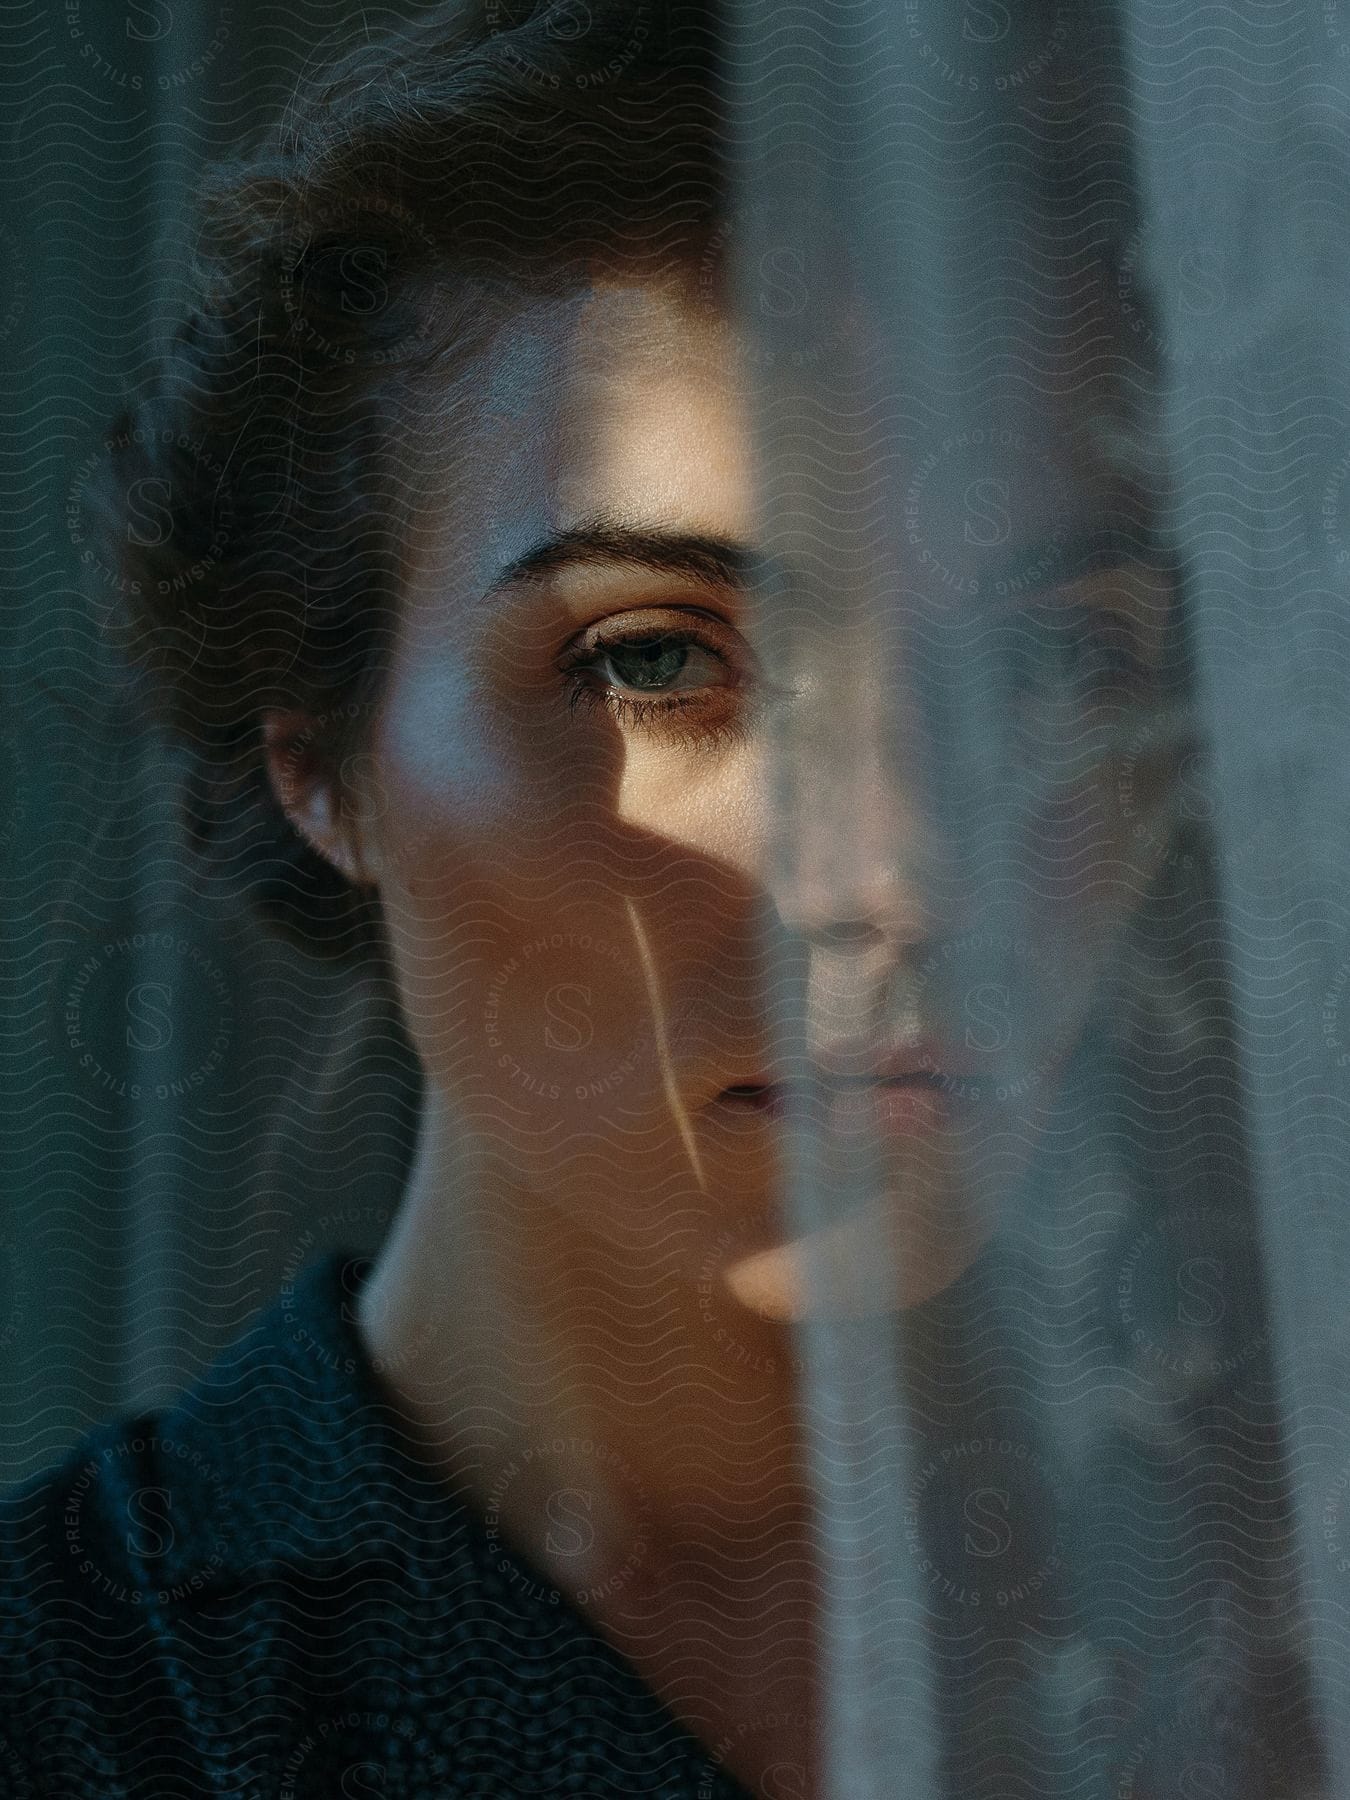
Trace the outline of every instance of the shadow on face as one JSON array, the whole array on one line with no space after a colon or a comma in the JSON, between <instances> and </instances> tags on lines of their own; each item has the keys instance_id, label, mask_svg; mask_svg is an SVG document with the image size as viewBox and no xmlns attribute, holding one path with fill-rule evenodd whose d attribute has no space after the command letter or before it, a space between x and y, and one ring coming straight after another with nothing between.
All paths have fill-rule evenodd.
<instances>
[{"instance_id":1,"label":"shadow on face","mask_svg":"<svg viewBox=\"0 0 1350 1800\"><path fill-rule=\"evenodd\" d=\"M1122 509L1089 383L1065 363L1015 415L992 398L985 427L913 434L900 459L857 405L820 420L820 488L795 520L756 444L756 407L792 407L791 385L750 367L738 340L687 292L609 282L524 307L501 324L426 511L354 817L381 894L403 1005L436 1108L533 1202L533 1230L595 1236L622 1257L673 1257L683 1279L714 1284L720 1303L775 1320L809 1306L807 1247L846 1310L925 1300L965 1269L998 1219L982 1168L1006 1185L1029 1153L1101 971L1146 891L1164 847L1169 761L1154 722L1170 596L1167 576L1111 530ZM809 1139L866 1203L809 1222L791 1215L785 1176ZM942 738L942 686L973 675L988 691L983 716ZM854 325L859 391L886 395L884 346ZM813 553L810 508L831 530ZM840 562L838 544L874 547ZM1009 911L1009 882L1031 898Z\"/></svg>"}]
</instances>

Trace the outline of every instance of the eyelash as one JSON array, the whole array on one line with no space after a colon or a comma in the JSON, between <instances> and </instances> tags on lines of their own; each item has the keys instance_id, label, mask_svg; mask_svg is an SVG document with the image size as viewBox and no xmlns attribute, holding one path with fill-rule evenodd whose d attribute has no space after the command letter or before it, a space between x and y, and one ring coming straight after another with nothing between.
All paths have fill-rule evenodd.
<instances>
[{"instance_id":1,"label":"eyelash","mask_svg":"<svg viewBox=\"0 0 1350 1800\"><path fill-rule=\"evenodd\" d=\"M1108 697L1126 700L1143 699L1158 683L1160 672L1144 661L1128 629L1119 621L1089 612L1063 613L1051 607L1031 608L1018 623L1024 640L1017 647L1023 655L1041 659L1031 681L1068 681L1098 700Z\"/></svg>"},{"instance_id":2,"label":"eyelash","mask_svg":"<svg viewBox=\"0 0 1350 1800\"><path fill-rule=\"evenodd\" d=\"M613 718L636 727L675 727L683 717L688 723L676 732L677 737L709 746L735 741L745 736L748 723L744 702L747 683L737 675L730 658L710 636L685 626L626 627L607 636L588 634L590 642L563 657L560 667L569 684L568 709L602 707ZM715 722L707 717L707 690L681 689L665 695L640 696L618 690L611 682L591 680L610 653L656 643L693 646L716 658L730 673L731 679L716 690L736 697L742 702L730 717Z\"/></svg>"},{"instance_id":3,"label":"eyelash","mask_svg":"<svg viewBox=\"0 0 1350 1800\"><path fill-rule=\"evenodd\" d=\"M586 641L563 654L558 666L569 684L568 710L601 707L618 722L640 729L671 731L677 740L711 748L744 739L763 699L714 637L687 624L676 627L659 625L619 627L606 636L597 626L585 633ZM1098 702L1107 694L1137 704L1153 695L1160 674L1131 653L1128 634L1110 628L1094 615L1073 616L1053 607L1032 607L1021 613L1017 628L1042 650L1047 647L1068 664L1070 681L1083 681ZM598 673L609 653L664 642L692 646L717 659L728 670L729 680L715 689L734 701L721 718L711 718L707 687L646 696L621 691Z\"/></svg>"}]
</instances>

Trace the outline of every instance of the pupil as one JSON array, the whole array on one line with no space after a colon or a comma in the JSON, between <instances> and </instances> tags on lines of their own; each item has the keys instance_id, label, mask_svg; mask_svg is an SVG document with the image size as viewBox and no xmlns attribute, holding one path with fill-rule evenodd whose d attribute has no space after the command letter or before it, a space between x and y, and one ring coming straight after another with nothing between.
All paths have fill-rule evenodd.
<instances>
[{"instance_id":1,"label":"pupil","mask_svg":"<svg viewBox=\"0 0 1350 1800\"><path fill-rule=\"evenodd\" d=\"M675 639L666 638L647 643L617 646L608 653L611 666L625 685L637 688L657 689L667 684L682 668L687 656L687 646Z\"/></svg>"}]
</instances>

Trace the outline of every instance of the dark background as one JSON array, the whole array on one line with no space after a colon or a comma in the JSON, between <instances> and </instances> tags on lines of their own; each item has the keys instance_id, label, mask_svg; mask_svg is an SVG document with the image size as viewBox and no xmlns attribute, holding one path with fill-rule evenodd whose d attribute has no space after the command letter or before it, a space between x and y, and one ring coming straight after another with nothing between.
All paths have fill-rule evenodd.
<instances>
[{"instance_id":1,"label":"dark background","mask_svg":"<svg viewBox=\"0 0 1350 1800\"><path fill-rule=\"evenodd\" d=\"M417 1099L415 1066L402 1033L350 976L266 936L239 905L205 905L184 855L180 760L130 702L102 636L101 571L81 564L90 542L82 485L121 401L144 383L184 304L194 230L192 197L199 170L277 114L301 71L423 9L345 3L193 5L189 0L47 0L8 8L0 42L5 139L0 330L10 431L5 472L0 827L4 882L6 1103L0 1128L0 1484L42 1467L99 1418L167 1400L323 1244L373 1249L383 1237L405 1172ZM148 491L129 530L157 530L157 495Z\"/></svg>"},{"instance_id":2,"label":"dark background","mask_svg":"<svg viewBox=\"0 0 1350 1800\"><path fill-rule=\"evenodd\" d=\"M109 421L148 375L185 302L197 172L282 108L300 71L419 9L340 5L190 6L183 0L43 0L10 8L2 31L5 213L0 230L0 325L8 408L0 762L6 1102L0 1124L0 1484L42 1468L96 1420L167 1400L326 1243L373 1251L391 1222L410 1154L418 1082L402 1031L349 971L267 938L240 907L198 892L185 848L181 764L113 681L82 487ZM1264 1739L1307 1749L1311 1738L1290 1664L1306 1655L1336 1772L1350 1768L1345 1565L1332 1555L1350 1456L1347 1185L1350 1066L1340 1024L1349 991L1350 633L1344 513L1350 464L1350 269L1344 198L1350 183L1350 40L1336 0L1237 0L1221 9L1127 0L1119 8L1147 230L1140 266L1152 268L1167 359L1166 405L1202 714L1213 750L1223 952L1231 965L1243 1129L1230 1135L1253 1169L1254 1212L1226 1299L1238 1326L1259 1318L1274 1386L1196 1415L1139 1400L1113 1354L1063 1402L1081 1345L1038 1325L1029 1284L1003 1283L995 1301L1033 1350L1024 1393L1062 1452L1093 1639L1031 1668L1003 1709L1015 1736L1034 1703L1067 1792L1078 1792L1094 1667L1135 1656L1165 1701L1178 1692L1169 1653L1218 1690L1239 1730L1224 1755L1240 1767L1259 1697ZM961 238L959 160L933 157L935 98L919 92L905 140L878 107L878 157L856 197L897 307L977 320L938 251ZM782 61L764 58L765 116L810 143L835 89L811 73L819 32L804 34L799 88L785 92ZM1121 1745L1135 1729L1165 1775L1181 1737L1123 1709L1098 1734ZM1043 1278L1083 1268L1074 1234L1026 1230ZM977 1768L999 1705L956 1698L948 1709ZM755 46L787 0L748 0L740 54L753 71ZM874 1686L874 1716L895 1683L924 1681L893 1657ZM816 444L776 444L782 469L812 471ZM1192 1147L1199 1109L1179 1078L1179 1128ZM1031 98L1018 129L1037 131L1055 108ZM130 528L156 530L156 495L147 492ZM890 0L890 28L906 50L906 0ZM952 1494L933 1487L934 1528L952 1516ZM1292 1492L1292 1521L1274 1476L1282 1450ZM1219 318L1190 304L1201 271ZM1181 1176L1206 1181L1193 1155L1172 1155ZM932 249L893 268L893 245ZM1198 1738L1209 1754L1216 1722L1205 1712ZM1097 1572L1084 1545L1121 1572Z\"/></svg>"}]
</instances>

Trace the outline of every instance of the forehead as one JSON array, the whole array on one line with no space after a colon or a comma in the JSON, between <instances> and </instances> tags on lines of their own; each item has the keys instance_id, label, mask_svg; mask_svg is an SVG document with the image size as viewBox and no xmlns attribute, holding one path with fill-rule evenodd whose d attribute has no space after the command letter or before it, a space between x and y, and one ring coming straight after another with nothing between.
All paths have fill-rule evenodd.
<instances>
[{"instance_id":1,"label":"forehead","mask_svg":"<svg viewBox=\"0 0 1350 1800\"><path fill-rule=\"evenodd\" d=\"M604 282L567 297L533 302L512 315L497 331L485 352L480 403L466 475L478 498L468 511L490 521L491 555L506 563L547 531L602 512L680 524L720 536L746 536L752 509L750 438L745 386L730 333L722 321L674 288Z\"/></svg>"},{"instance_id":2,"label":"forehead","mask_svg":"<svg viewBox=\"0 0 1350 1800\"><path fill-rule=\"evenodd\" d=\"M753 365L741 334L687 285L598 280L583 289L519 304L499 321L474 369L472 415L454 443L454 485L438 524L458 540L456 563L468 583L484 592L501 569L552 533L601 514L748 543L756 542L755 420L785 403L799 429L801 382ZM899 576L960 586L977 565L992 574L1005 554L1042 557L1086 530L1133 481L1118 395L1101 373L1112 361L1101 352L1116 330L1107 305L1086 304L1067 338L1040 334L1045 363L1037 367L1034 342L1014 345L1007 380L985 380L971 427L955 431L938 408L903 394L903 351L855 313L847 330L858 389L819 422L836 474L856 473L848 488L860 503L877 487L879 446L905 506L894 522Z\"/></svg>"}]
</instances>

